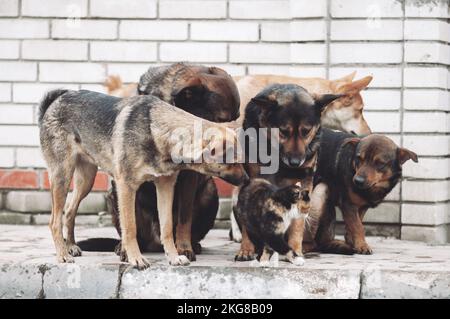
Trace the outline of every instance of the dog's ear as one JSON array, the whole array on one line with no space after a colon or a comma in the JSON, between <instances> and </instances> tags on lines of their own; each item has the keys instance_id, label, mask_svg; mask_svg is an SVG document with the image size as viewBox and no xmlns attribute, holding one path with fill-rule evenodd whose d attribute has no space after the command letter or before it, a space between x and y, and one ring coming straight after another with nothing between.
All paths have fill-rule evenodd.
<instances>
[{"instance_id":1,"label":"dog's ear","mask_svg":"<svg viewBox=\"0 0 450 319\"><path fill-rule=\"evenodd\" d=\"M248 106L249 108L245 111L250 113L255 113L258 124L263 125L274 111L278 109L279 105L275 97L270 95L266 96L261 96L257 95L257 96L251 99Z\"/></svg>"},{"instance_id":2,"label":"dog's ear","mask_svg":"<svg viewBox=\"0 0 450 319\"><path fill-rule=\"evenodd\" d=\"M334 91L337 91L338 88L346 84L348 84L352 82L356 74L356 71L353 72L341 78L333 80L331 80L331 86L333 87Z\"/></svg>"},{"instance_id":3,"label":"dog's ear","mask_svg":"<svg viewBox=\"0 0 450 319\"><path fill-rule=\"evenodd\" d=\"M198 77L192 77L188 82L184 82L183 85L175 86L171 94L173 103L177 106L181 108L189 107L194 102L192 101L197 99L204 93L205 89L200 78Z\"/></svg>"},{"instance_id":4,"label":"dog's ear","mask_svg":"<svg viewBox=\"0 0 450 319\"><path fill-rule=\"evenodd\" d=\"M343 146L347 145L351 145L355 146L362 140L358 137L352 137L354 138L349 138L345 139L342 145Z\"/></svg>"},{"instance_id":5,"label":"dog's ear","mask_svg":"<svg viewBox=\"0 0 450 319\"><path fill-rule=\"evenodd\" d=\"M397 152L400 165L403 165L406 161L410 159L417 163L418 161L418 159L417 154L405 148L398 148Z\"/></svg>"},{"instance_id":6,"label":"dog's ear","mask_svg":"<svg viewBox=\"0 0 450 319\"><path fill-rule=\"evenodd\" d=\"M325 107L335 100L339 98L345 96L341 94L322 94L324 95L313 94L313 98L315 102L315 106L316 110L320 113L324 110Z\"/></svg>"},{"instance_id":7,"label":"dog's ear","mask_svg":"<svg viewBox=\"0 0 450 319\"><path fill-rule=\"evenodd\" d=\"M369 85L373 78L372 76L367 76L365 77L350 83L346 84L343 85L338 88L338 92L349 96L354 95L358 93L364 89Z\"/></svg>"}]
</instances>

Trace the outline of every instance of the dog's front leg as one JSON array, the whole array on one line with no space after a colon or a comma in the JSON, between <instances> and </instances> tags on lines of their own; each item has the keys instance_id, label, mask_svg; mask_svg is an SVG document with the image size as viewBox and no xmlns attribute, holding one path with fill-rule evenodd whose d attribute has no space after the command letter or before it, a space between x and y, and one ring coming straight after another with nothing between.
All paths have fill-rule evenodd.
<instances>
[{"instance_id":1,"label":"dog's front leg","mask_svg":"<svg viewBox=\"0 0 450 319\"><path fill-rule=\"evenodd\" d=\"M346 229L346 233L345 237L347 244L353 246L354 251L358 254L372 254L372 249L367 243L365 239L365 230L357 207L352 206L354 205L350 205L346 207L342 207L343 217Z\"/></svg>"},{"instance_id":2,"label":"dog's front leg","mask_svg":"<svg viewBox=\"0 0 450 319\"><path fill-rule=\"evenodd\" d=\"M136 237L137 233L136 229L135 206L135 202L136 192L138 187L133 187L130 182L123 179L116 179L117 192L118 198L119 210L122 239L121 252L121 261L127 261L139 269L144 269L149 267L149 263L142 255L139 248Z\"/></svg>"},{"instance_id":3,"label":"dog's front leg","mask_svg":"<svg viewBox=\"0 0 450 319\"><path fill-rule=\"evenodd\" d=\"M174 241L173 232L173 211L172 213L174 194L174 190L177 177L177 173L173 175L158 177L155 181L157 196L158 213L160 224L161 240L165 253L170 265L189 265L189 260L186 256L178 254Z\"/></svg>"}]
</instances>

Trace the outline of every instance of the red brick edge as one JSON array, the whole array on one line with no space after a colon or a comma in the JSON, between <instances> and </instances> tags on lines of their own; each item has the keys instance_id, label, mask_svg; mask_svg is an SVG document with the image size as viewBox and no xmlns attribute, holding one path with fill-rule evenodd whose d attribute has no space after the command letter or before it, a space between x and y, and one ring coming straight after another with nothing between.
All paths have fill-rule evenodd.
<instances>
[{"instance_id":1,"label":"red brick edge","mask_svg":"<svg viewBox=\"0 0 450 319\"><path fill-rule=\"evenodd\" d=\"M45 190L49 190L50 186L48 176L48 172L45 170L19 169L0 169L0 190L7 189ZM105 172L98 172L94 182L93 191L107 191L110 186L109 177ZM222 180L215 178L216 186L217 184L218 192L220 197L230 197L232 193L232 186ZM71 183L71 190L73 185Z\"/></svg>"}]
</instances>

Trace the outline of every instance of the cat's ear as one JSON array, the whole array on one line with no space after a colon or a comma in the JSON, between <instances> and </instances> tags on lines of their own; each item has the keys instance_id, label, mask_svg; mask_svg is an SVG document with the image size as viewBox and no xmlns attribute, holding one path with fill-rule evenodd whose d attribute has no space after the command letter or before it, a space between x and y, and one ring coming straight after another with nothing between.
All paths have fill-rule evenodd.
<instances>
[{"instance_id":1,"label":"cat's ear","mask_svg":"<svg viewBox=\"0 0 450 319\"><path fill-rule=\"evenodd\" d=\"M299 201L300 197L300 187L297 185L292 185L280 189L275 192L273 196L274 200L278 202L284 206L289 209L292 205L297 203Z\"/></svg>"}]
</instances>

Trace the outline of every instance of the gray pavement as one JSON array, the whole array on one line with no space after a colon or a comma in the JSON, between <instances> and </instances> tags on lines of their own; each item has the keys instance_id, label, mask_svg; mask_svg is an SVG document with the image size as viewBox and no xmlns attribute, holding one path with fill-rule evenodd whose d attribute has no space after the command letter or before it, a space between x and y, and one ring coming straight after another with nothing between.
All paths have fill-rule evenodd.
<instances>
[{"instance_id":1,"label":"gray pavement","mask_svg":"<svg viewBox=\"0 0 450 319\"><path fill-rule=\"evenodd\" d=\"M186 267L169 267L162 254L145 254L153 264L148 270L138 271L127 266L113 253L84 252L82 257L77 257L75 264L56 264L54 248L50 233L47 226L26 226L0 225L0 298L450 298L450 246L431 246L423 243L371 237L367 240L374 250L374 254L369 256L356 255L352 256L313 254L307 257L305 265L300 267L281 261L268 268L255 267L252 262L234 262L234 255L239 245L229 241L227 230L213 230L203 242L203 253L197 256L197 261ZM93 237L117 237L114 228L91 228L80 226L77 230L78 239Z\"/></svg>"}]
</instances>

